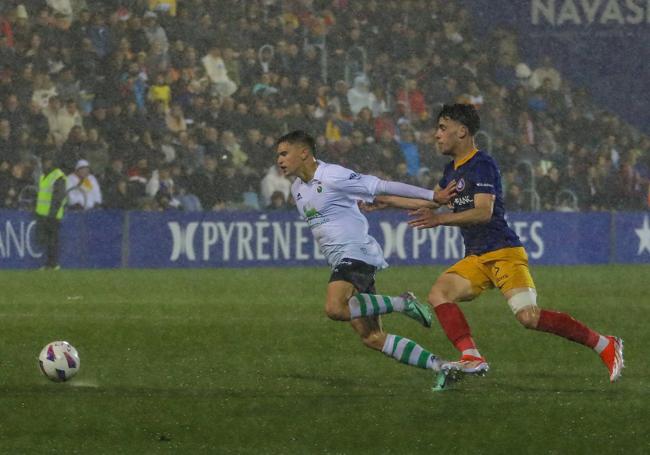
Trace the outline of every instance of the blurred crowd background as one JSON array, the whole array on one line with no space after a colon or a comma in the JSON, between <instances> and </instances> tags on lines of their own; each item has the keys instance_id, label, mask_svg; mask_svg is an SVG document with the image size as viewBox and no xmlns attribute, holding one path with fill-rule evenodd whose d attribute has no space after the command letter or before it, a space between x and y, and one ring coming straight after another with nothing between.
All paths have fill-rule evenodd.
<instances>
[{"instance_id":1,"label":"blurred crowd background","mask_svg":"<svg viewBox=\"0 0 650 455\"><path fill-rule=\"evenodd\" d=\"M476 141L499 160L508 210L648 210L650 203L650 139L592 100L585 88L575 86L554 67L552 52L539 62L526 61L515 33L497 27L486 37L475 37L471 12L457 3L440 0L50 0L2 0L0 8L0 208L32 208L43 157L55 155L70 175L70 206L77 209L112 208L146 210L217 210L239 208L284 209L290 207L289 182L274 166L273 140L289 130L304 129L317 137L319 158L386 178L433 188L447 160L435 151L435 119L442 103L473 103L480 111L482 126Z\"/></svg>"}]
</instances>

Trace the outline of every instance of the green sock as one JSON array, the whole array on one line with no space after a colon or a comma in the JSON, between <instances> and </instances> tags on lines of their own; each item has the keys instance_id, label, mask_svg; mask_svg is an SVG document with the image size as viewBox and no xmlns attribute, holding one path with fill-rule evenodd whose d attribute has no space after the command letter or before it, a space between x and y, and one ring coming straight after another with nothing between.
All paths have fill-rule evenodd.
<instances>
[{"instance_id":1,"label":"green sock","mask_svg":"<svg viewBox=\"0 0 650 455\"><path fill-rule=\"evenodd\" d=\"M440 364L438 358L413 341L407 338L398 336L392 334L388 334L382 350L383 353L405 364L425 369L431 369L436 371L440 371Z\"/></svg>"},{"instance_id":2,"label":"green sock","mask_svg":"<svg viewBox=\"0 0 650 455\"><path fill-rule=\"evenodd\" d=\"M404 309L404 297L396 297L363 293L359 293L351 297L348 302L351 319L394 312L402 312Z\"/></svg>"}]
</instances>

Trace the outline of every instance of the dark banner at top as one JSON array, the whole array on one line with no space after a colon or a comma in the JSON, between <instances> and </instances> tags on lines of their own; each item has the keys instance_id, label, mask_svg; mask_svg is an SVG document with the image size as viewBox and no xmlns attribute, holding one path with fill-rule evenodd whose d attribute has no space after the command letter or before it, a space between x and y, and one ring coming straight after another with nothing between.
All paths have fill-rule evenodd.
<instances>
[{"instance_id":1,"label":"dark banner at top","mask_svg":"<svg viewBox=\"0 0 650 455\"><path fill-rule=\"evenodd\" d=\"M550 56L557 69L576 86L586 87L595 101L600 107L615 113L645 132L650 133L650 21L650 0L466 0L465 5L472 10L477 19L478 33L484 35L501 25L517 31L525 63L534 68L546 54Z\"/></svg>"}]
</instances>

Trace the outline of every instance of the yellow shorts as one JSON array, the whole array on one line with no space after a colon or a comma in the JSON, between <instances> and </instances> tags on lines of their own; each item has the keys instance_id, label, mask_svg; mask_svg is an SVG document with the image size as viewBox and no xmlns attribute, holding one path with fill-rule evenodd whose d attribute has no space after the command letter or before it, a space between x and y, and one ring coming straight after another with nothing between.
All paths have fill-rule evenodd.
<instances>
[{"instance_id":1,"label":"yellow shorts","mask_svg":"<svg viewBox=\"0 0 650 455\"><path fill-rule=\"evenodd\" d=\"M454 273L470 281L472 286L472 292L476 296L486 289L497 287L504 293L512 289L525 287L536 288L529 271L527 253L523 247L513 247L496 250L482 255L469 255L449 268L445 273Z\"/></svg>"}]
</instances>

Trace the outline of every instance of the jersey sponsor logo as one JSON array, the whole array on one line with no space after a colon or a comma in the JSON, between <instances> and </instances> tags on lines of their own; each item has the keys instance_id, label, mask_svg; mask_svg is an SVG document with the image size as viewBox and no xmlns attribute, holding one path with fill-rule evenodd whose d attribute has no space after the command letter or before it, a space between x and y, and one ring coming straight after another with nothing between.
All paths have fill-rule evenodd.
<instances>
[{"instance_id":1,"label":"jersey sponsor logo","mask_svg":"<svg viewBox=\"0 0 650 455\"><path fill-rule=\"evenodd\" d=\"M456 197L454 200L454 205L457 206L464 206L469 204L473 202L473 198L471 196L467 195L468 196Z\"/></svg>"},{"instance_id":2,"label":"jersey sponsor logo","mask_svg":"<svg viewBox=\"0 0 650 455\"><path fill-rule=\"evenodd\" d=\"M306 206L304 207L303 208L303 212L305 216L305 217L308 221L314 218L322 216L323 215L314 208L309 208Z\"/></svg>"},{"instance_id":3,"label":"jersey sponsor logo","mask_svg":"<svg viewBox=\"0 0 650 455\"><path fill-rule=\"evenodd\" d=\"M349 179L350 180L359 180L361 179L361 175L358 174L353 172L353 173L350 174Z\"/></svg>"},{"instance_id":4,"label":"jersey sponsor logo","mask_svg":"<svg viewBox=\"0 0 650 455\"><path fill-rule=\"evenodd\" d=\"M296 197L295 198L296 201L298 201L302 199L302 197L301 193L297 193Z\"/></svg>"},{"instance_id":5,"label":"jersey sponsor logo","mask_svg":"<svg viewBox=\"0 0 650 455\"><path fill-rule=\"evenodd\" d=\"M457 183L457 191L460 192L464 190L465 186L465 182L463 178L461 178Z\"/></svg>"},{"instance_id":6,"label":"jersey sponsor logo","mask_svg":"<svg viewBox=\"0 0 650 455\"><path fill-rule=\"evenodd\" d=\"M493 188L494 186L493 184L489 183L484 183L480 182L482 183L476 183L475 185L478 187L488 187Z\"/></svg>"}]
</instances>

